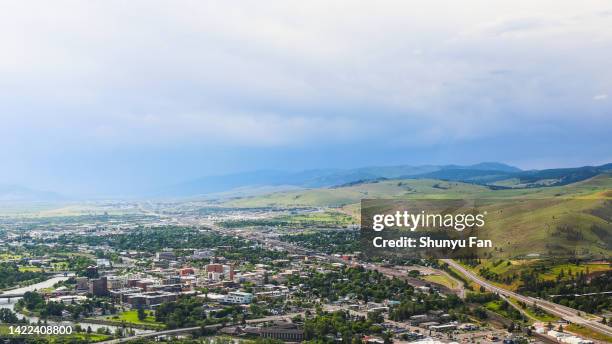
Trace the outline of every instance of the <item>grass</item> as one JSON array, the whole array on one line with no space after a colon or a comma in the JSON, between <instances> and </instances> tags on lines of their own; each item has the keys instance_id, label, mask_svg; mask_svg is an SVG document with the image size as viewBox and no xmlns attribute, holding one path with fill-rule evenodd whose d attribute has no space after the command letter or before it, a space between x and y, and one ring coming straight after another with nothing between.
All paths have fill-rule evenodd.
<instances>
[{"instance_id":1,"label":"grass","mask_svg":"<svg viewBox=\"0 0 612 344\"><path fill-rule=\"evenodd\" d=\"M587 328L580 325L574 324L570 324L565 327L566 331L574 333L581 336L609 343L612 343L612 336L605 335Z\"/></svg>"},{"instance_id":2,"label":"grass","mask_svg":"<svg viewBox=\"0 0 612 344\"><path fill-rule=\"evenodd\" d=\"M537 310L532 307L532 305L526 305L523 309L518 301L512 298L507 298L510 302L519 308L529 316L532 318L542 322L550 322L552 323L558 321L560 318L545 312L544 310L540 309Z\"/></svg>"},{"instance_id":3,"label":"grass","mask_svg":"<svg viewBox=\"0 0 612 344\"><path fill-rule=\"evenodd\" d=\"M33 266L20 266L19 269L20 272L39 272L43 271L42 268Z\"/></svg>"},{"instance_id":4,"label":"grass","mask_svg":"<svg viewBox=\"0 0 612 344\"><path fill-rule=\"evenodd\" d=\"M422 277L424 280L435 283L440 284L447 287L451 289L455 289L459 287L459 286L458 282L451 278L443 274L434 274L430 275L427 275Z\"/></svg>"},{"instance_id":5,"label":"grass","mask_svg":"<svg viewBox=\"0 0 612 344\"><path fill-rule=\"evenodd\" d=\"M0 253L0 261L17 260L22 258L22 256L9 253Z\"/></svg>"},{"instance_id":6,"label":"grass","mask_svg":"<svg viewBox=\"0 0 612 344\"><path fill-rule=\"evenodd\" d=\"M551 268L549 272L540 275L540 277L546 280L555 280L562 270L567 278L570 272L575 275L580 272L586 273L590 273L604 271L612 270L611 264L603 264L597 263L595 264L583 264L579 265L571 264L560 264L555 266Z\"/></svg>"},{"instance_id":7,"label":"grass","mask_svg":"<svg viewBox=\"0 0 612 344\"><path fill-rule=\"evenodd\" d=\"M113 322L123 323L122 322L140 325L144 325L159 328L163 328L164 326L163 324L156 321L155 318L150 311L145 311L146 317L143 321L139 319L137 310L129 310L131 311L126 311L119 314L115 316L108 316L103 319Z\"/></svg>"},{"instance_id":8,"label":"grass","mask_svg":"<svg viewBox=\"0 0 612 344\"><path fill-rule=\"evenodd\" d=\"M471 292L480 292L479 289L480 289L480 285L474 282L470 279L468 278L462 273L451 266L448 266L448 269L453 272L456 276L459 276L467 290L471 288Z\"/></svg>"},{"instance_id":9,"label":"grass","mask_svg":"<svg viewBox=\"0 0 612 344\"><path fill-rule=\"evenodd\" d=\"M52 266L55 271L64 271L68 269L68 262L64 261L60 262L55 262L51 263Z\"/></svg>"},{"instance_id":10,"label":"grass","mask_svg":"<svg viewBox=\"0 0 612 344\"><path fill-rule=\"evenodd\" d=\"M508 305L508 310L504 309L502 309L502 304L505 302L502 300L494 300L496 301L491 301L484 304L484 307L489 310L498 314L508 319L515 321L517 321L517 319L513 319L513 318L508 311L510 309L514 311L512 305Z\"/></svg>"},{"instance_id":11,"label":"grass","mask_svg":"<svg viewBox=\"0 0 612 344\"><path fill-rule=\"evenodd\" d=\"M520 275L521 271L528 269L534 268L544 265L546 271L539 274L539 278L545 280L555 280L563 269L565 277L564 280L570 278L569 271L575 275L579 272L587 272L591 273L596 272L612 270L612 268L609 264L601 263L583 263L579 265L568 263L552 263L548 261L540 259L522 260L486 259L481 259L479 265L473 267L463 264L464 267L477 274L481 268L486 268L502 277L516 275ZM489 281L495 285L502 288L514 291L520 286L520 281L517 277L511 284L507 284L493 281Z\"/></svg>"}]
</instances>

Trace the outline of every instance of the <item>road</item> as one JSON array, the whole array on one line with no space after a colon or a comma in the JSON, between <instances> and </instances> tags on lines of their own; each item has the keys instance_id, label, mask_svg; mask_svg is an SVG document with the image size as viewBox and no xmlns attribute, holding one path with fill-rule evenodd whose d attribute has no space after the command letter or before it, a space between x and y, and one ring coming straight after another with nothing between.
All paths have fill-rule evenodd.
<instances>
[{"instance_id":1,"label":"road","mask_svg":"<svg viewBox=\"0 0 612 344\"><path fill-rule=\"evenodd\" d=\"M169 336L182 334L199 331L202 327L199 326L195 327L191 327L168 330L164 330L155 332L141 334L130 337L120 338L106 341L98 342L98 344L114 344L127 342L139 339L155 337L162 336ZM298 315L303 315L303 313L289 313L291 314L272 316L256 319L252 319L246 320L246 324L252 324L271 321L286 320L290 319ZM210 329L217 330L221 328L234 325L228 325L224 326L221 324L215 324L203 327L206 329Z\"/></svg>"},{"instance_id":2,"label":"road","mask_svg":"<svg viewBox=\"0 0 612 344\"><path fill-rule=\"evenodd\" d=\"M606 335L612 336L612 328L599 322L600 319L586 319L578 315L579 311L571 308L553 303L542 299L525 296L496 286L485 280L479 276L465 268L458 263L450 259L443 259L443 261L460 272L473 281L488 290L505 296L510 297L527 304L534 304L546 311L567 321L587 327L593 330Z\"/></svg>"}]
</instances>

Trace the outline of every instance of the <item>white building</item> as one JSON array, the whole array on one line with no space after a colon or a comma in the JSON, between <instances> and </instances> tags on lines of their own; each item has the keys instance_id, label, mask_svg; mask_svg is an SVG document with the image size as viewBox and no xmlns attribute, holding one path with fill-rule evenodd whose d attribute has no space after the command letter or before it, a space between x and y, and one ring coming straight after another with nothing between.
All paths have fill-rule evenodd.
<instances>
[{"instance_id":1,"label":"white building","mask_svg":"<svg viewBox=\"0 0 612 344\"><path fill-rule=\"evenodd\" d=\"M236 304L247 304L251 303L253 298L253 294L244 292L229 292L226 296L224 300L225 303Z\"/></svg>"}]
</instances>

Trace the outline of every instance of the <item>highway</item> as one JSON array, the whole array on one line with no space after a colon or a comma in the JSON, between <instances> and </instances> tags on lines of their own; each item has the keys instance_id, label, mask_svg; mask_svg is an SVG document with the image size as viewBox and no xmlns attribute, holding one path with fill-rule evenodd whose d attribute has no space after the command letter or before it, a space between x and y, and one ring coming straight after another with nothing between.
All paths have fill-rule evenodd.
<instances>
[{"instance_id":1,"label":"highway","mask_svg":"<svg viewBox=\"0 0 612 344\"><path fill-rule=\"evenodd\" d=\"M572 323L582 325L600 333L612 336L612 328L599 322L599 318L591 320L578 315L579 311L574 309L551 302L537 298L525 296L496 286L478 276L458 263L451 259L443 259L443 261L466 276L468 278L488 290L505 296L510 297L527 304L535 304L539 307L548 312Z\"/></svg>"}]
</instances>

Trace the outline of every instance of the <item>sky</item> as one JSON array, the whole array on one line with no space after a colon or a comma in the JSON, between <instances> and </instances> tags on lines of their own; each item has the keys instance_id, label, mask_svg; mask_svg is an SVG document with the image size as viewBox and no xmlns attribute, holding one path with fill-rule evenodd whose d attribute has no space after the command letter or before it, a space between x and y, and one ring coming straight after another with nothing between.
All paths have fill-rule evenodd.
<instances>
[{"instance_id":1,"label":"sky","mask_svg":"<svg viewBox=\"0 0 612 344\"><path fill-rule=\"evenodd\" d=\"M263 169L295 170L321 168L345 168L375 165L465 164L496 160L527 169L601 164L612 161L612 9L611 1L317 1L155 1L9 1L0 2L0 146L0 184L15 184L72 195L128 195L204 176Z\"/></svg>"}]
</instances>

